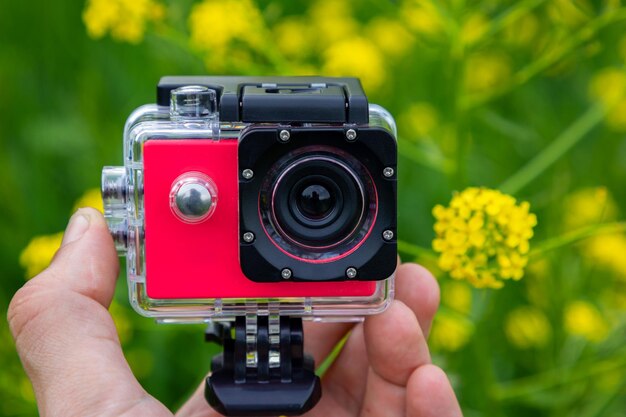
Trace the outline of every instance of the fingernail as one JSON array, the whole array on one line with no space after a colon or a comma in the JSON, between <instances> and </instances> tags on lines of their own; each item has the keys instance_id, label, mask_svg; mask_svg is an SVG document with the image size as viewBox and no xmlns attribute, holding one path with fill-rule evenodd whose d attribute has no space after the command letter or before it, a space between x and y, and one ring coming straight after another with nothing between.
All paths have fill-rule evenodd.
<instances>
[{"instance_id":1,"label":"fingernail","mask_svg":"<svg viewBox=\"0 0 626 417\"><path fill-rule=\"evenodd\" d=\"M88 230L90 222L88 216L82 213L80 208L71 218L64 234L62 242L62 247L81 238L85 233Z\"/></svg>"}]
</instances>

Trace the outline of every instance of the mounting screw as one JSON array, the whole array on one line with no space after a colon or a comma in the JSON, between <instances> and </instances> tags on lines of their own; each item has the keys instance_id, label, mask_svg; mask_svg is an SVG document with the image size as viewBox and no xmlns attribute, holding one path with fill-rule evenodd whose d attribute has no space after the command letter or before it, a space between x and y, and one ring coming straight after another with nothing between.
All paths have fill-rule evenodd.
<instances>
[{"instance_id":1,"label":"mounting screw","mask_svg":"<svg viewBox=\"0 0 626 417\"><path fill-rule=\"evenodd\" d=\"M255 239L255 235L251 232L246 232L243 234L243 238L244 242L249 243L250 243Z\"/></svg>"},{"instance_id":2,"label":"mounting screw","mask_svg":"<svg viewBox=\"0 0 626 417\"><path fill-rule=\"evenodd\" d=\"M346 132L346 136L347 140L352 141L356 140L357 136L357 132L353 129L348 129Z\"/></svg>"},{"instance_id":3,"label":"mounting screw","mask_svg":"<svg viewBox=\"0 0 626 417\"><path fill-rule=\"evenodd\" d=\"M346 273L347 278L352 279L356 277L357 276L357 272L356 268L352 267L348 267L350 268L347 268Z\"/></svg>"},{"instance_id":4,"label":"mounting screw","mask_svg":"<svg viewBox=\"0 0 626 417\"><path fill-rule=\"evenodd\" d=\"M285 142L287 142L290 138L290 132L287 130L281 130L279 134L279 137L280 141Z\"/></svg>"},{"instance_id":5,"label":"mounting screw","mask_svg":"<svg viewBox=\"0 0 626 417\"><path fill-rule=\"evenodd\" d=\"M389 241L393 239L394 237L394 232L391 230L385 230L382 235L384 240Z\"/></svg>"},{"instance_id":6,"label":"mounting screw","mask_svg":"<svg viewBox=\"0 0 626 417\"><path fill-rule=\"evenodd\" d=\"M244 179L251 179L254 175L253 171L250 169L245 169L242 171L242 175Z\"/></svg>"},{"instance_id":7,"label":"mounting screw","mask_svg":"<svg viewBox=\"0 0 626 417\"><path fill-rule=\"evenodd\" d=\"M385 167L383 171L383 175L388 178L392 177L393 176L395 172L393 168L391 167Z\"/></svg>"},{"instance_id":8,"label":"mounting screw","mask_svg":"<svg viewBox=\"0 0 626 417\"><path fill-rule=\"evenodd\" d=\"M291 278L292 276L292 272L289 268L285 268L281 270L281 277L286 280Z\"/></svg>"}]
</instances>

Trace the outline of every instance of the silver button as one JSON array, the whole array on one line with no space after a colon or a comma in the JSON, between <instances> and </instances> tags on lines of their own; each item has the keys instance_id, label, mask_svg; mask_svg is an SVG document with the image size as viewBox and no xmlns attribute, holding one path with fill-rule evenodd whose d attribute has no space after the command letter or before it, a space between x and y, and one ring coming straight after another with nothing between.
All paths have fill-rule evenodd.
<instances>
[{"instance_id":1,"label":"silver button","mask_svg":"<svg viewBox=\"0 0 626 417\"><path fill-rule=\"evenodd\" d=\"M185 174L177 179L173 185L170 194L170 205L174 214L182 220L189 223L197 223L207 218L214 212L217 202L217 189L211 179L202 173L195 172Z\"/></svg>"},{"instance_id":2,"label":"silver button","mask_svg":"<svg viewBox=\"0 0 626 417\"><path fill-rule=\"evenodd\" d=\"M190 218L199 218L205 215L210 209L212 205L212 197L210 191L202 185L193 183L189 183L181 186L176 195L176 204L178 209L183 216Z\"/></svg>"}]
</instances>

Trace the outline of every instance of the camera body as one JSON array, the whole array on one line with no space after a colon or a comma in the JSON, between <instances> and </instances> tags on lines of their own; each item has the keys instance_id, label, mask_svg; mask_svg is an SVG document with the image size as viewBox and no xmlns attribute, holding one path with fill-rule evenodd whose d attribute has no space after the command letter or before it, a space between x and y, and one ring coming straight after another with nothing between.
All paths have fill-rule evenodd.
<instances>
[{"instance_id":1,"label":"camera body","mask_svg":"<svg viewBox=\"0 0 626 417\"><path fill-rule=\"evenodd\" d=\"M396 195L397 157L395 123L390 114L380 106L369 104L357 78L300 77L199 77L163 77L157 88L157 102L136 109L126 122L124 133L124 166L103 168L102 185L105 215L119 253L127 256L127 274L131 303L138 312L165 322L198 322L212 320L230 320L243 315L283 315L319 320L353 320L384 310L393 297L393 282L397 261Z\"/></svg>"}]
</instances>

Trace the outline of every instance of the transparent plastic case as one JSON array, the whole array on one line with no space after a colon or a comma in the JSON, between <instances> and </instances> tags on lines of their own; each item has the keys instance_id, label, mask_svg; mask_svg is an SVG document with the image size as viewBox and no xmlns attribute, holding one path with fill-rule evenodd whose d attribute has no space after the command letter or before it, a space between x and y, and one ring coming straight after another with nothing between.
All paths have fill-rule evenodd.
<instances>
[{"instance_id":1,"label":"transparent plastic case","mask_svg":"<svg viewBox=\"0 0 626 417\"><path fill-rule=\"evenodd\" d=\"M144 194L145 159L147 145L154 141L210 141L236 144L244 131L252 126L245 123L220 122L215 103L214 91L200 89L193 100L173 97L170 108L153 104L141 106L132 113L125 124L123 139L124 155L124 167L105 167L102 176L102 187L105 215L119 254L126 257L128 287L131 304L138 313L165 322L187 323L225 320L244 315L285 315L319 321L356 321L367 315L381 312L389 305L394 293L394 275L382 280L371 282L373 290L369 295L329 296L260 297L226 297L204 298L172 297L150 297L147 286L146 243L146 200ZM369 104L369 125L384 129L396 138L395 122L389 112L377 105ZM207 276L219 273L214 279L228 280L227 272L206 270ZM215 196L218 211L226 195L219 189L219 199ZM185 245L173 238L172 245ZM172 282L177 282L177 276L170 276ZM232 230L233 234L239 234L240 230Z\"/></svg>"}]
</instances>

